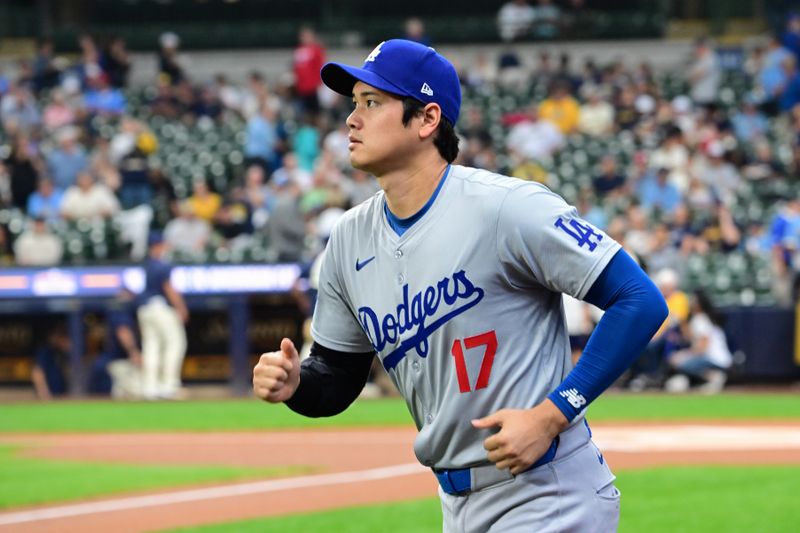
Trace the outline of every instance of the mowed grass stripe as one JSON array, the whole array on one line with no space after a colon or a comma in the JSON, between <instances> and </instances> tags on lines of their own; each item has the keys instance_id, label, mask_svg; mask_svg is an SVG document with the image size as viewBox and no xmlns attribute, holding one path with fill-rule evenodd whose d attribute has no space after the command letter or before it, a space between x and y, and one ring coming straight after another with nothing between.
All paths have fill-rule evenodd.
<instances>
[{"instance_id":1,"label":"mowed grass stripe","mask_svg":"<svg viewBox=\"0 0 800 533\"><path fill-rule=\"evenodd\" d=\"M727 532L793 533L800 522L800 508L797 504L797 481L800 477L800 467L693 467L683 468L664 468L620 472L617 483L623 494L619 533L682 533ZM384 533L433 533L441 531L441 514L439 500L434 498L400 503L346 508L332 511L244 521L200 527L175 529L169 533L312 533L322 531L335 531L339 533L369 533L377 531Z\"/></svg>"},{"instance_id":2,"label":"mowed grass stripe","mask_svg":"<svg viewBox=\"0 0 800 533\"><path fill-rule=\"evenodd\" d=\"M332 418L310 419L297 415L284 406L269 405L254 399L152 403L97 401L73 401L6 404L0 410L0 432L115 432L138 431L221 431L340 427L364 427L410 425L411 420L404 402L399 399L359 400L342 414ZM800 420L800 395L784 394L725 394L717 396L697 396L643 395L617 393L604 395L590 406L588 418L595 422L706 420Z\"/></svg>"}]
</instances>

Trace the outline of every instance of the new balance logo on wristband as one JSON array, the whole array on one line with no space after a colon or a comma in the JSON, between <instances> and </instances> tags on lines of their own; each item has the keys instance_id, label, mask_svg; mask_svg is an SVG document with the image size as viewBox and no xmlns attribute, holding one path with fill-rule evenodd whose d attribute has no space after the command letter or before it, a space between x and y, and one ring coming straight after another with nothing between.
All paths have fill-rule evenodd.
<instances>
[{"instance_id":1,"label":"new balance logo on wristband","mask_svg":"<svg viewBox=\"0 0 800 533\"><path fill-rule=\"evenodd\" d=\"M567 400L574 408L579 409L587 403L586 399L583 395L579 393L577 389L573 388L563 391L559 392L559 395Z\"/></svg>"}]
</instances>

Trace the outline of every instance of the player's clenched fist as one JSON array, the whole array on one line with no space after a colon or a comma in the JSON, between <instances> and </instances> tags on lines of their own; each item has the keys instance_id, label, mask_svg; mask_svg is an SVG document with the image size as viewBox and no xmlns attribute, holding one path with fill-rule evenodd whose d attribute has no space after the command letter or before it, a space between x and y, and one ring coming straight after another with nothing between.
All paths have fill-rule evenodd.
<instances>
[{"instance_id":1,"label":"player's clenched fist","mask_svg":"<svg viewBox=\"0 0 800 533\"><path fill-rule=\"evenodd\" d=\"M279 403L287 400L292 397L299 384L300 374L300 362L298 353L292 341L284 337L280 346L280 351L270 352L262 354L253 371L253 388L256 395L260 398L271 403Z\"/></svg>"}]
</instances>

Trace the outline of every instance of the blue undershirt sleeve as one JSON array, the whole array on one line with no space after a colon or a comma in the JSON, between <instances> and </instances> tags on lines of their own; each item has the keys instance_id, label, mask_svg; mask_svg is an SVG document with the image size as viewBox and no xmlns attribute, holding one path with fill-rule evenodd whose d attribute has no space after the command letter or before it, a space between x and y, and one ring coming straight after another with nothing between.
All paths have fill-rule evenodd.
<instances>
[{"instance_id":1,"label":"blue undershirt sleeve","mask_svg":"<svg viewBox=\"0 0 800 533\"><path fill-rule=\"evenodd\" d=\"M577 364L560 385L547 396L560 409L567 419L571 421L618 378L635 360L667 317L668 311L663 297L650 279L625 251L620 250L609 263L587 293L584 300L606 311L591 336Z\"/></svg>"}]
</instances>

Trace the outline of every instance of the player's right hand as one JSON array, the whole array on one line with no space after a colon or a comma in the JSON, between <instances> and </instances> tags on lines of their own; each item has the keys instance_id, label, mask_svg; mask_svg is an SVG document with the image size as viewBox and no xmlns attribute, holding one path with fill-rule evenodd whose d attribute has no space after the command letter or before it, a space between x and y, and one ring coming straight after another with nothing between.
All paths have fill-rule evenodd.
<instances>
[{"instance_id":1,"label":"player's right hand","mask_svg":"<svg viewBox=\"0 0 800 533\"><path fill-rule=\"evenodd\" d=\"M296 348L290 339L285 338L281 340L280 350L262 354L253 371L253 390L258 397L270 403L278 403L283 402L291 398L299 385L300 377L300 359Z\"/></svg>"}]
</instances>

